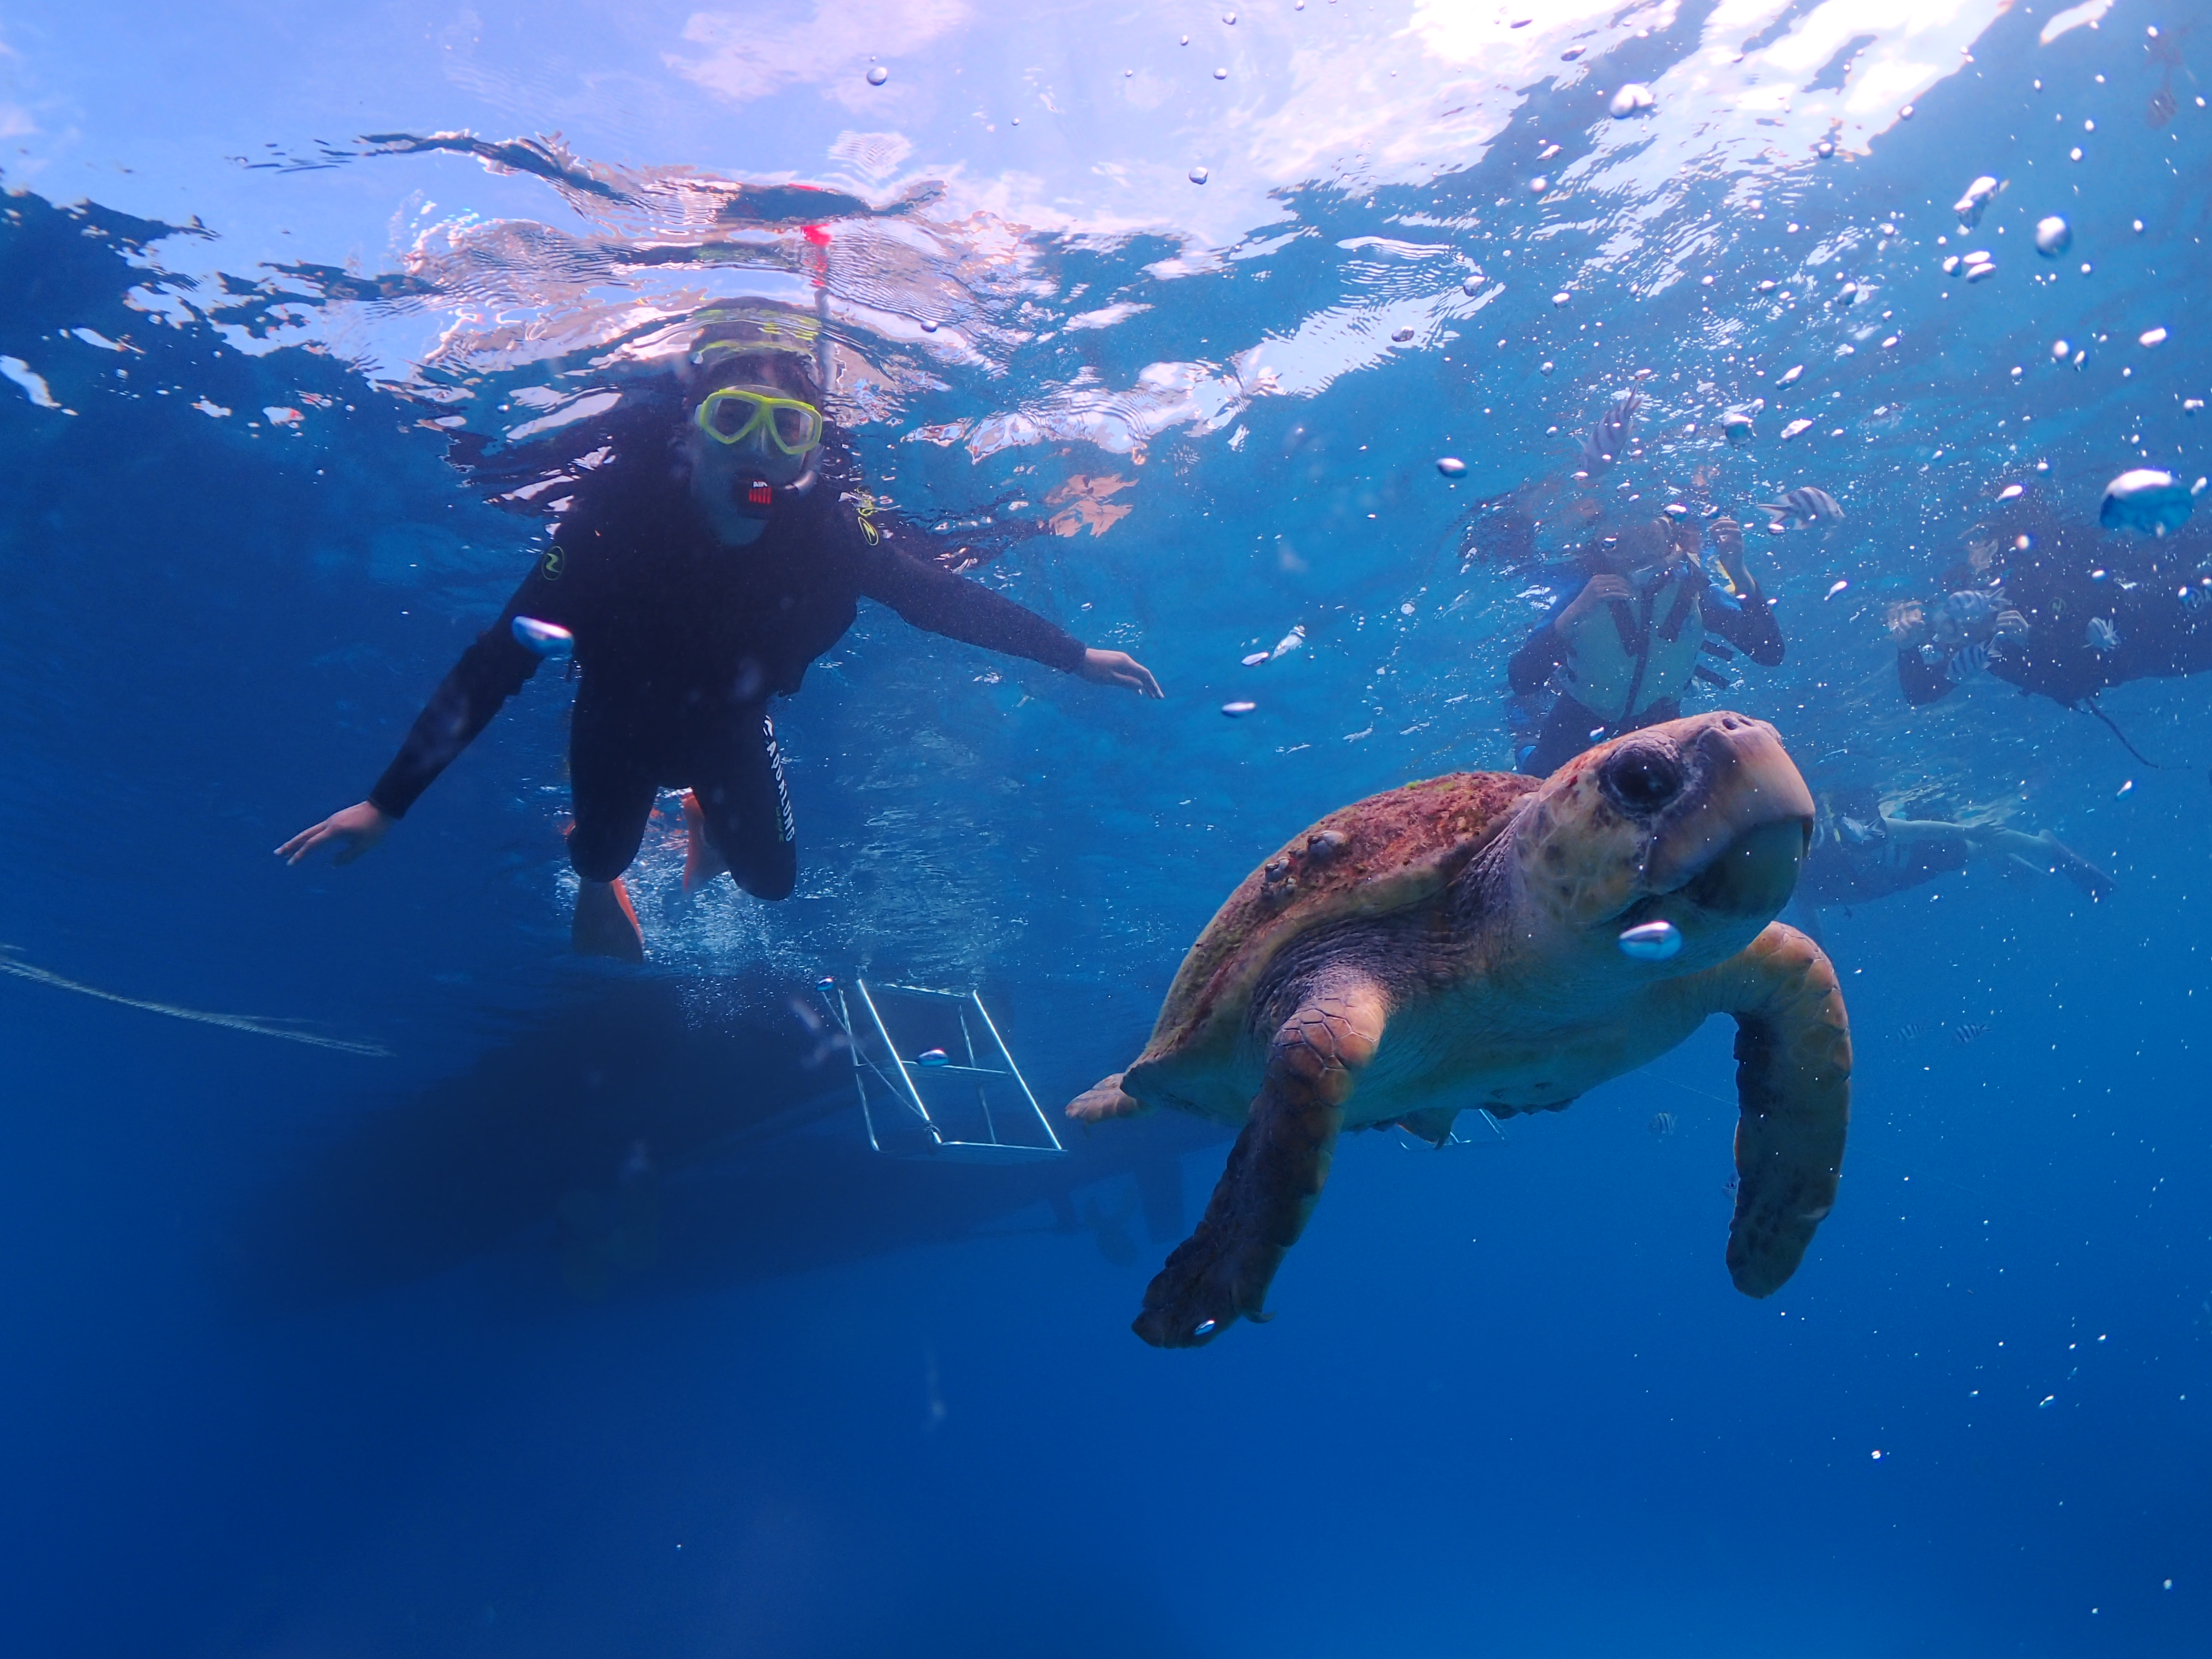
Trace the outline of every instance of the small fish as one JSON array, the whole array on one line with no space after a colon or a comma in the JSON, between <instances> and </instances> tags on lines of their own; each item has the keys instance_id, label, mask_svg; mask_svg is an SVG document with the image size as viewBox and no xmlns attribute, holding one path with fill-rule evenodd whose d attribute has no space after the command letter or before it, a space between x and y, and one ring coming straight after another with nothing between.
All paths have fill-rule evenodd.
<instances>
[{"instance_id":1,"label":"small fish","mask_svg":"<svg viewBox=\"0 0 2212 1659\"><path fill-rule=\"evenodd\" d=\"M1850 585L1849 581L1844 580L1838 580L1831 587L1824 596L1824 600L1832 599L1838 594L1847 590Z\"/></svg>"},{"instance_id":2,"label":"small fish","mask_svg":"<svg viewBox=\"0 0 2212 1659\"><path fill-rule=\"evenodd\" d=\"M1241 665L1249 667L1271 660L1271 653L1263 650L1246 654L1241 660Z\"/></svg>"},{"instance_id":3,"label":"small fish","mask_svg":"<svg viewBox=\"0 0 2212 1659\"><path fill-rule=\"evenodd\" d=\"M1222 704L1221 711L1224 715L1232 718L1238 718L1255 711L1257 706L1255 702L1249 700L1237 700Z\"/></svg>"},{"instance_id":4,"label":"small fish","mask_svg":"<svg viewBox=\"0 0 2212 1659\"><path fill-rule=\"evenodd\" d=\"M1961 1047L1971 1045L1986 1033L1990 1028L1986 1023L1962 1023L1951 1028L1953 1043Z\"/></svg>"},{"instance_id":5,"label":"small fish","mask_svg":"<svg viewBox=\"0 0 2212 1659\"><path fill-rule=\"evenodd\" d=\"M1672 1133L1677 1122L1673 1114L1662 1111L1653 1115L1647 1125L1648 1131L1654 1138L1664 1138Z\"/></svg>"},{"instance_id":6,"label":"small fish","mask_svg":"<svg viewBox=\"0 0 2212 1659\"><path fill-rule=\"evenodd\" d=\"M1683 942L1680 931L1671 921L1657 920L1626 929L1619 935L1618 945L1622 953L1638 961L1657 962L1669 960L1680 952Z\"/></svg>"},{"instance_id":7,"label":"small fish","mask_svg":"<svg viewBox=\"0 0 2212 1659\"><path fill-rule=\"evenodd\" d=\"M1799 379L1804 371L1804 365L1799 364L1791 368L1780 375L1778 380L1778 384L1785 385L1792 384Z\"/></svg>"},{"instance_id":8,"label":"small fish","mask_svg":"<svg viewBox=\"0 0 2212 1659\"><path fill-rule=\"evenodd\" d=\"M572 656L575 641L571 631L559 625L525 616L516 616L511 625L511 633L515 641L544 660L565 660Z\"/></svg>"},{"instance_id":9,"label":"small fish","mask_svg":"<svg viewBox=\"0 0 2212 1659\"><path fill-rule=\"evenodd\" d=\"M945 1066L951 1063L947 1052L941 1048L933 1048L923 1051L916 1056L915 1064L924 1067L934 1068Z\"/></svg>"},{"instance_id":10,"label":"small fish","mask_svg":"<svg viewBox=\"0 0 2212 1659\"><path fill-rule=\"evenodd\" d=\"M2148 100L2146 113L2146 124L2153 129L2161 128L2172 118L2177 109L2176 100L2169 88L2162 87L2152 94Z\"/></svg>"},{"instance_id":11,"label":"small fish","mask_svg":"<svg viewBox=\"0 0 2212 1659\"><path fill-rule=\"evenodd\" d=\"M1276 658L1280 658L1302 647L1307 640L1302 624L1292 628L1273 647L1271 655Z\"/></svg>"},{"instance_id":12,"label":"small fish","mask_svg":"<svg viewBox=\"0 0 2212 1659\"><path fill-rule=\"evenodd\" d=\"M1626 449L1636 411L1642 402L1641 394L1632 389L1621 392L1616 397L1582 443L1582 454L1584 468L1593 474L1605 471Z\"/></svg>"},{"instance_id":13,"label":"small fish","mask_svg":"<svg viewBox=\"0 0 2212 1659\"><path fill-rule=\"evenodd\" d=\"M1780 436L1784 441L1792 439L1812 428L1813 423L1809 419L1801 418L1791 422L1783 428Z\"/></svg>"},{"instance_id":14,"label":"small fish","mask_svg":"<svg viewBox=\"0 0 2212 1659\"><path fill-rule=\"evenodd\" d=\"M1842 508L1827 492L1815 487L1805 486L1791 491L1778 502L1759 504L1763 510L1778 515L1782 520L1797 520L1809 526L1824 520L1840 521L1846 516Z\"/></svg>"},{"instance_id":15,"label":"small fish","mask_svg":"<svg viewBox=\"0 0 2212 1659\"><path fill-rule=\"evenodd\" d=\"M1902 1038L1908 1042L1917 1041L1923 1034L1923 1028L1916 1023L1908 1023L1900 1028L1899 1034Z\"/></svg>"}]
</instances>

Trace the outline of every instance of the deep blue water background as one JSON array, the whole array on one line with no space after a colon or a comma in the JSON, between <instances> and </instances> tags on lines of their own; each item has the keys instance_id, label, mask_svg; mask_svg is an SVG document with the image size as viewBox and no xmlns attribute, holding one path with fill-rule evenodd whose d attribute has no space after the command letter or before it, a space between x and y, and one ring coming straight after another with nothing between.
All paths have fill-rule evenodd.
<instances>
[{"instance_id":1,"label":"deep blue water background","mask_svg":"<svg viewBox=\"0 0 2212 1659\"><path fill-rule=\"evenodd\" d=\"M368 862L288 873L266 849L365 787L432 683L511 586L533 526L473 501L408 406L325 355L246 352L210 323L159 329L123 303L161 228L23 192L0 236L0 349L30 361L74 416L0 396L0 676L7 942L27 962L130 996L283 1017L393 1051L380 1060L273 1042L0 978L9 1156L0 1166L0 1646L21 1654L705 1655L2189 1654L2212 1651L2212 1134L2205 1117L2206 686L2131 687L2107 702L2148 752L2194 759L2152 774L2087 721L1990 688L1909 719L1897 708L1878 617L1820 611L1831 577L1918 592L2016 442L1990 412L2037 413L2065 513L2149 447L2203 465L2179 392L2202 397L2205 112L2145 135L2076 222L2110 281L2094 301L1932 299L1931 240L1998 111L1956 82L1836 186L1810 173L1795 212L1915 216L1921 243L1890 280L1929 342L1893 374L1918 424L1817 463L1867 538L1776 574L1791 661L1729 694L1811 757L2021 807L2119 877L2106 903L1974 872L1827 921L1859 1038L1855 1119L1843 1197L1796 1279L1767 1304L1736 1297L1721 1267L1731 1104L1723 1029L1498 1143L1417 1153L1377 1135L1352 1141L1273 1297L1282 1316L1194 1355L1154 1354L1125 1330L1149 1273L1205 1200L1225 1145L1206 1127L1154 1118L1073 1139L1064 1163L988 1172L876 1159L786 1001L822 971L978 981L1040 1097L1060 1102L1136 1052L1182 947L1255 857L1345 799L1448 767L1499 764L1501 658L1528 623L1528 571L1463 562L1435 453L1460 447L1510 480L1561 465L1541 428L1586 420L1604 365L1544 377L1549 291L1587 251L1567 234L1518 245L1544 270L1497 355L1451 346L1249 410L1248 442L1159 449L1133 517L1105 538L1031 543L988 573L1028 602L1142 655L1174 695L1147 707L866 617L784 714L808 877L773 920L726 896L646 906L668 950L642 976L568 960L557 834L562 697L544 676ZM1148 332L1098 348L1122 379L1280 299L1158 283ZM2053 331L2176 331L2140 379L2006 383ZM1594 289L1583 313L1634 330L1660 369L1713 361L1703 300ZM1269 266L1316 294L1334 278L1310 255L1421 203L1301 200L1325 234ZM961 456L881 448L878 462L958 502L989 494ZM2141 70L2118 26L2067 37L2069 75ZM307 389L337 398L296 434L243 422ZM1978 47L1992 81L2027 72L2027 22ZM1314 644L1253 678L1234 664L1297 620ZM1756 276L1760 232L1745 224L1715 267ZM58 334L82 325L143 349L126 360ZM1227 723L1217 705L1259 684L1261 713Z\"/></svg>"}]
</instances>

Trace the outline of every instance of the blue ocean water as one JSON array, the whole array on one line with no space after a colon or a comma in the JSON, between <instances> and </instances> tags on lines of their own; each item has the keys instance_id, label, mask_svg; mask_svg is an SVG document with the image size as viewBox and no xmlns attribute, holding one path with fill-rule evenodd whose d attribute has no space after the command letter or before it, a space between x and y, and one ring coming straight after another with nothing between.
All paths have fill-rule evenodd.
<instances>
[{"instance_id":1,"label":"blue ocean water","mask_svg":"<svg viewBox=\"0 0 2212 1659\"><path fill-rule=\"evenodd\" d=\"M2145 679L2101 699L2114 726L1985 679L1921 710L1899 696L1887 617L1988 547L2013 485L2053 523L2093 526L2106 482L2131 466L2202 474L2209 33L2197 7L1742 0L1649 5L905 3L475 9L395 3L323 15L21 6L0 21L0 658L8 884L0 1618L7 1652L44 1655L2186 1655L2212 1648L2212 1152L2202 1063L2212 683ZM1194 1353L1156 1353L1127 1324L1220 1174L1226 1131L1170 1114L1076 1131L1059 1105L1138 1053L1183 949L1254 864L1326 811L1420 776L1511 764L1504 660L1557 595L1584 525L1680 504L1742 515L1807 484L1842 503L1841 524L1750 538L1790 653L1699 700L1774 721L1814 789L2055 835L2114 878L2109 896L1974 866L1819 919L1852 1012L1855 1109L1839 1203L1783 1292L1748 1301L1723 1271L1734 1108L1727 1022L1573 1105L1433 1152L1392 1133L1352 1136L1259 1325ZM559 487L493 505L717 300L820 295L842 374L836 412L891 507L977 553L971 575L1159 674L1158 704L918 633L875 606L777 712L800 830L799 891L771 908L722 888L686 898L672 795L634 872L647 967L582 963L568 951L566 686L544 672L367 860L283 869L268 849L367 788L434 684L530 567ZM1068 1151L1002 1168L876 1154L812 988L823 975L978 990ZM1638 453L1578 481L1580 437L1626 387L1642 391ZM1954 206L1983 175L2002 187L1964 232ZM2053 213L2073 230L2063 259L2031 241Z\"/></svg>"}]
</instances>

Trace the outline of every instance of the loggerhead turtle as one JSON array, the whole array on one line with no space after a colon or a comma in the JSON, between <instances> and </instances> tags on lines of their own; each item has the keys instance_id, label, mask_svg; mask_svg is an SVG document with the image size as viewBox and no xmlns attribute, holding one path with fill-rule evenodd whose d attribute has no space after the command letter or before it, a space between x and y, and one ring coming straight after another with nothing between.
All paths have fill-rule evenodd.
<instances>
[{"instance_id":1,"label":"loggerhead turtle","mask_svg":"<svg viewBox=\"0 0 2212 1659\"><path fill-rule=\"evenodd\" d=\"M1202 1222L1151 1283L1133 1330L1155 1346L1201 1346L1240 1316L1260 1320L1267 1285L1320 1195L1340 1130L1395 1124L1441 1146L1458 1111L1480 1105L1497 1115L1563 1109L1587 1090L1664 1054L1716 1012L1737 1020L1739 1184L1726 1261L1738 1290L1764 1297L1788 1280L1835 1198L1847 1125L1850 1049L1846 1015L1832 966L1811 939L1772 920L1790 899L1814 822L1813 799L1771 726L1719 711L1646 727L1578 756L1546 781L1498 773L1452 774L1373 796L1326 817L1241 883L1188 953L1139 1059L1074 1100L1068 1115L1086 1123L1167 1105L1242 1127ZM1659 921L1679 929L1680 951L1662 962L1628 955L1620 934Z\"/></svg>"}]
</instances>

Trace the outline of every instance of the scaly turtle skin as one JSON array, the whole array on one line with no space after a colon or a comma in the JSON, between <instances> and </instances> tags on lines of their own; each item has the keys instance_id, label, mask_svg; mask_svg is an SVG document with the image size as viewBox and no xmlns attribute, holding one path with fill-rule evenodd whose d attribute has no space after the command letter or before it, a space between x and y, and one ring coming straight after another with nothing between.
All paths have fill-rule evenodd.
<instances>
[{"instance_id":1,"label":"scaly turtle skin","mask_svg":"<svg viewBox=\"0 0 2212 1659\"><path fill-rule=\"evenodd\" d=\"M1242 1127L1204 1219L1150 1285L1134 1330L1156 1346L1201 1346L1240 1316L1260 1319L1268 1284L1319 1198L1340 1131L1395 1123L1441 1146L1457 1112L1478 1105L1498 1115L1563 1109L1584 1091L1665 1054L1717 1012L1737 1019L1739 1188L1726 1259L1737 1289L1763 1297L1788 1280L1835 1199L1848 1118L1850 1052L1847 1019L1832 966L1810 939L1772 921L1789 900L1812 831L1814 801L1770 726L1717 712L1634 732L1577 757L1546 781L1474 772L1414 783L1339 810L1299 836L1239 885L1188 954L1139 1059L1072 1103L1069 1115L1087 1122L1168 1105ZM1665 963L1630 958L1617 944L1625 928L1663 919L1680 931L1681 951Z\"/></svg>"}]
</instances>

